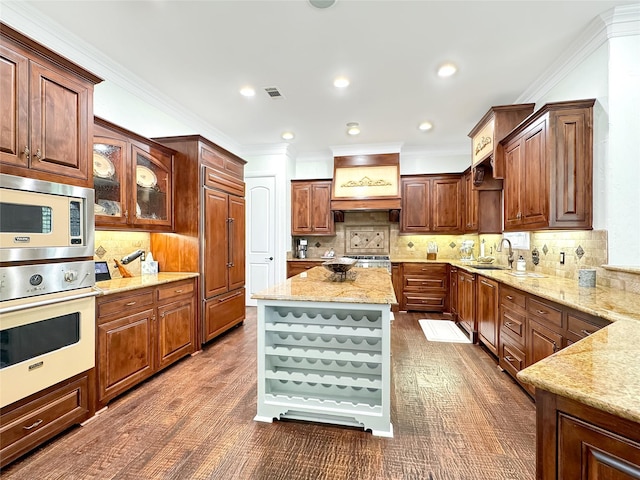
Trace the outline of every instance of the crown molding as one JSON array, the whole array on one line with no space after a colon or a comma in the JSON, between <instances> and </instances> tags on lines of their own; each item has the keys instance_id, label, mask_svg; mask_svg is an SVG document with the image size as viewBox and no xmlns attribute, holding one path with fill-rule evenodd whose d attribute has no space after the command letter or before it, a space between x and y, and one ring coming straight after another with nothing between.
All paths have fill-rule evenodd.
<instances>
[{"instance_id":1,"label":"crown molding","mask_svg":"<svg viewBox=\"0 0 640 480\"><path fill-rule=\"evenodd\" d=\"M550 91L581 63L607 42L610 38L640 34L640 4L634 4L614 8L594 18L586 28L548 69L540 75L536 81L516 99L514 103L522 103L533 102L543 97Z\"/></svg>"}]
</instances>

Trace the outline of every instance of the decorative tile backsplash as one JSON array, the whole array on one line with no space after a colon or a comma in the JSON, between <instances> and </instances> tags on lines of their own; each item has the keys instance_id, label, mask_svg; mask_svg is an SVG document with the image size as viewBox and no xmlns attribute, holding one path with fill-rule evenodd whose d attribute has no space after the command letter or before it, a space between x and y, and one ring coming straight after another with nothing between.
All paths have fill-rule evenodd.
<instances>
[{"instance_id":1,"label":"decorative tile backsplash","mask_svg":"<svg viewBox=\"0 0 640 480\"><path fill-rule=\"evenodd\" d=\"M346 254L381 255L388 254L389 250L389 225L374 225L364 226L357 225L355 226L345 226L345 233L346 242L344 250Z\"/></svg>"},{"instance_id":2,"label":"decorative tile backsplash","mask_svg":"<svg viewBox=\"0 0 640 480\"><path fill-rule=\"evenodd\" d=\"M147 232L125 232L103 231L95 231L95 239L94 260L101 260L107 262L112 278L122 278L115 264L114 259L120 260L127 255L139 249L141 249L148 253L150 249L150 234ZM127 270L133 275L136 276L141 274L141 261L138 259L126 265Z\"/></svg>"}]
</instances>

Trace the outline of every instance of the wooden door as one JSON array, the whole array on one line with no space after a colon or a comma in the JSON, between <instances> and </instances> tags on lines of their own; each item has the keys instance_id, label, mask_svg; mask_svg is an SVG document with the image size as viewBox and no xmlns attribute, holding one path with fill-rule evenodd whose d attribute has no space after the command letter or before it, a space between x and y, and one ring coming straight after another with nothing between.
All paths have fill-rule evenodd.
<instances>
[{"instance_id":1,"label":"wooden door","mask_svg":"<svg viewBox=\"0 0 640 480\"><path fill-rule=\"evenodd\" d=\"M400 228L400 232L426 232L430 230L431 222L431 209L430 204L431 194L431 181L428 179L402 179L402 204Z\"/></svg>"},{"instance_id":2,"label":"wooden door","mask_svg":"<svg viewBox=\"0 0 640 480\"><path fill-rule=\"evenodd\" d=\"M93 117L93 104L92 85L73 80L59 70L31 61L30 66L30 133L31 169L84 180L92 183L88 176L91 139L90 140L88 120Z\"/></svg>"},{"instance_id":3,"label":"wooden door","mask_svg":"<svg viewBox=\"0 0 640 480\"><path fill-rule=\"evenodd\" d=\"M498 282L484 277L479 277L477 292L477 301L476 308L478 335L479 339L490 351L496 355L498 354L499 316Z\"/></svg>"},{"instance_id":4,"label":"wooden door","mask_svg":"<svg viewBox=\"0 0 640 480\"><path fill-rule=\"evenodd\" d=\"M431 230L435 232L447 232L452 233L461 231L462 213L460 198L461 183L459 178L433 178L431 186L432 191L431 212L432 223Z\"/></svg>"},{"instance_id":5,"label":"wooden door","mask_svg":"<svg viewBox=\"0 0 640 480\"><path fill-rule=\"evenodd\" d=\"M292 215L291 219L292 223L291 227L292 235L303 235L312 233L311 200L312 199L311 186L309 182L291 182L291 203Z\"/></svg>"},{"instance_id":6,"label":"wooden door","mask_svg":"<svg viewBox=\"0 0 640 480\"><path fill-rule=\"evenodd\" d=\"M212 189L204 188L204 216L203 220L204 226L203 266L204 272L204 297L208 298L225 293L228 289L228 253L229 241L228 218L228 195Z\"/></svg>"},{"instance_id":7,"label":"wooden door","mask_svg":"<svg viewBox=\"0 0 640 480\"><path fill-rule=\"evenodd\" d=\"M524 154L521 158L521 171L523 175L521 187L521 223L528 228L548 226L548 182L546 140L546 131L547 123L544 119L528 129L524 135L523 142Z\"/></svg>"},{"instance_id":8,"label":"wooden door","mask_svg":"<svg viewBox=\"0 0 640 480\"><path fill-rule=\"evenodd\" d=\"M478 230L478 213L479 191L473 189L472 173L470 172L463 177L464 187L464 226L463 230L466 232L473 232Z\"/></svg>"},{"instance_id":9,"label":"wooden door","mask_svg":"<svg viewBox=\"0 0 640 480\"><path fill-rule=\"evenodd\" d=\"M550 167L551 173L550 182L550 225L554 227L581 228L590 229L592 225L592 181L593 176L592 155L592 108L580 108L555 114L553 129L549 136L554 153L552 157L554 162Z\"/></svg>"},{"instance_id":10,"label":"wooden door","mask_svg":"<svg viewBox=\"0 0 640 480\"><path fill-rule=\"evenodd\" d=\"M29 95L28 58L4 46L0 45L0 100L0 162L25 167L29 166L28 157L24 152L28 147L28 109Z\"/></svg>"},{"instance_id":11,"label":"wooden door","mask_svg":"<svg viewBox=\"0 0 640 480\"><path fill-rule=\"evenodd\" d=\"M568 415L559 412L558 417L557 463L558 471L557 479L619 480L637 480L640 476L640 443Z\"/></svg>"},{"instance_id":12,"label":"wooden door","mask_svg":"<svg viewBox=\"0 0 640 480\"><path fill-rule=\"evenodd\" d=\"M315 181L311 183L311 194L310 211L312 229L313 233L318 235L323 234L333 234L335 231L332 213L330 206L332 181Z\"/></svg>"},{"instance_id":13,"label":"wooden door","mask_svg":"<svg viewBox=\"0 0 640 480\"><path fill-rule=\"evenodd\" d=\"M509 144L505 147L504 162L505 169L504 190L504 230L518 228L521 224L521 193L522 183L525 181L522 169L522 139L519 138L513 142Z\"/></svg>"},{"instance_id":14,"label":"wooden door","mask_svg":"<svg viewBox=\"0 0 640 480\"><path fill-rule=\"evenodd\" d=\"M527 317L528 323L527 329L528 335L527 341L528 351L528 362L527 366L531 365L551 355L563 347L563 336L542 325L538 322L534 321L532 317Z\"/></svg>"},{"instance_id":15,"label":"wooden door","mask_svg":"<svg viewBox=\"0 0 640 480\"><path fill-rule=\"evenodd\" d=\"M195 336L194 327L194 318L195 310L193 297L158 307L158 359L157 361L158 369L162 368L172 363L178 359L193 352Z\"/></svg>"},{"instance_id":16,"label":"wooden door","mask_svg":"<svg viewBox=\"0 0 640 480\"><path fill-rule=\"evenodd\" d=\"M149 309L108 322L98 325L97 329L98 343L97 347L99 356L98 365L98 398L100 402L106 402L151 375L154 371L154 343L153 339L154 333L153 325L154 317L154 309Z\"/></svg>"},{"instance_id":17,"label":"wooden door","mask_svg":"<svg viewBox=\"0 0 640 480\"><path fill-rule=\"evenodd\" d=\"M229 264L228 279L228 290L233 290L243 287L245 283L245 227L246 223L245 216L245 198L230 195L228 201L228 216L229 220L228 227L228 259Z\"/></svg>"}]
</instances>

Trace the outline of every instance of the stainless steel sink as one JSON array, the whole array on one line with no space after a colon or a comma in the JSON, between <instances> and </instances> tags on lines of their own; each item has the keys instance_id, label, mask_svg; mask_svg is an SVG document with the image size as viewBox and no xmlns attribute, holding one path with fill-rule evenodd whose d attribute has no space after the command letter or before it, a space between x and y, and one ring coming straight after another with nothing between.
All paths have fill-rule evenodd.
<instances>
[{"instance_id":1,"label":"stainless steel sink","mask_svg":"<svg viewBox=\"0 0 640 480\"><path fill-rule=\"evenodd\" d=\"M472 268L484 270L506 270L509 268L505 266L494 265L488 264L477 264L475 265L470 265Z\"/></svg>"}]
</instances>

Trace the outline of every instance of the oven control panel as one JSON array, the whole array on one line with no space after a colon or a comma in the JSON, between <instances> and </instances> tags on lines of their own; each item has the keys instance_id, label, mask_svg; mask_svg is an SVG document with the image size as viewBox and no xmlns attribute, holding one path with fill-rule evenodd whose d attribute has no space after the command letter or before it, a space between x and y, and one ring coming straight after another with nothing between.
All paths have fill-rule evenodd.
<instances>
[{"instance_id":1,"label":"oven control panel","mask_svg":"<svg viewBox=\"0 0 640 480\"><path fill-rule=\"evenodd\" d=\"M94 261L86 261L52 263L16 266L0 267L0 301L6 301L46 294L62 292L82 288L95 286L95 270Z\"/></svg>"}]
</instances>

